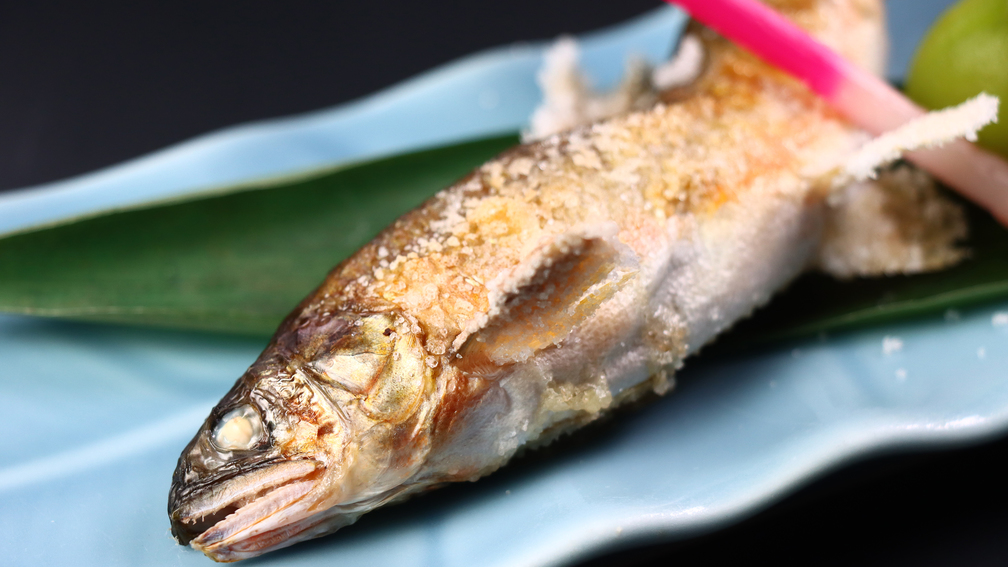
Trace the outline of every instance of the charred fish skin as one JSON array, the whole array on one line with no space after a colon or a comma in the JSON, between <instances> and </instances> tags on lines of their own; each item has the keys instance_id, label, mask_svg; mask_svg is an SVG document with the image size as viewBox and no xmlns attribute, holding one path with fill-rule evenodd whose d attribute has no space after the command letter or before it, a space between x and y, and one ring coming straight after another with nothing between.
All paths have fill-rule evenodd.
<instances>
[{"instance_id":1,"label":"charred fish skin","mask_svg":"<svg viewBox=\"0 0 1008 567\"><path fill-rule=\"evenodd\" d=\"M541 444L648 390L663 392L682 360L761 303L808 265L818 244L827 185L822 166L863 139L803 87L707 33L707 72L687 90L670 94L654 108L564 133L505 153L401 218L339 267L282 324L264 352L213 411L179 459L168 501L173 536L221 562L243 559L334 531L376 507L447 482L474 480L500 467L521 448ZM867 66L880 60L882 6L875 0L779 0L774 3L826 42L839 47L852 29L869 39L846 49L846 55Z\"/></svg>"},{"instance_id":2,"label":"charred fish skin","mask_svg":"<svg viewBox=\"0 0 1008 567\"><path fill-rule=\"evenodd\" d=\"M233 560L255 555L258 546L282 547L288 533L326 533L353 521L360 514L394 496L423 457L429 444L431 406L423 400L434 386L433 373L403 317L391 312L320 313L310 310L288 318L263 354L216 407L180 457L168 499L174 538L197 549L220 550L214 559ZM244 419L261 424L262 434L234 439L222 435ZM256 504L273 520L264 522L259 516L242 517Z\"/></svg>"}]
</instances>

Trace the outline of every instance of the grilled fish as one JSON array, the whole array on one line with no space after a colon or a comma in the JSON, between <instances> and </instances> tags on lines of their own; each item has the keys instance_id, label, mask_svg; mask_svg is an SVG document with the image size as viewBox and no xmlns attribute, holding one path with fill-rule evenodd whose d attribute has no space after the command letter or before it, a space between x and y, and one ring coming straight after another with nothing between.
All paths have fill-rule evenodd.
<instances>
[{"instance_id":1,"label":"grilled fish","mask_svg":"<svg viewBox=\"0 0 1008 567\"><path fill-rule=\"evenodd\" d=\"M168 506L173 536L219 561L239 560L338 530L371 509L448 482L474 480L499 468L520 449L540 445L647 391L665 392L684 359L763 302L811 263L819 242L830 178L822 164L850 151L864 137L798 83L703 30L706 51L705 72L692 84L663 93L654 107L568 131L506 152L400 219L330 273L325 281L286 318L261 356L224 397L183 452L173 477ZM774 4L820 39L864 66L877 67L883 56L882 10L878 0L775 0Z\"/></svg>"}]
</instances>

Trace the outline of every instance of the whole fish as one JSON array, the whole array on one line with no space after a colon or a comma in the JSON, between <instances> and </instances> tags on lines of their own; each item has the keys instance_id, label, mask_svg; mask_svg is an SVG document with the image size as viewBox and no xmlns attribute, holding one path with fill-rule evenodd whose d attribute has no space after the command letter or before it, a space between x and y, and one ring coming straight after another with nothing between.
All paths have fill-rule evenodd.
<instances>
[{"instance_id":1,"label":"whole fish","mask_svg":"<svg viewBox=\"0 0 1008 567\"><path fill-rule=\"evenodd\" d=\"M219 403L182 454L173 477L168 507L174 537L221 562L242 559L335 531L373 508L448 482L474 480L499 468L520 449L540 445L647 391L664 392L683 360L741 317L745 317L810 264L820 241L830 176L823 167L861 142L864 135L844 122L801 85L706 31L705 72L689 86L663 93L655 107L559 134L506 152L404 216L331 272L324 283L287 317L263 353ZM877 67L883 56L882 10L878 0L778 0L771 2L819 38L864 66Z\"/></svg>"}]
</instances>

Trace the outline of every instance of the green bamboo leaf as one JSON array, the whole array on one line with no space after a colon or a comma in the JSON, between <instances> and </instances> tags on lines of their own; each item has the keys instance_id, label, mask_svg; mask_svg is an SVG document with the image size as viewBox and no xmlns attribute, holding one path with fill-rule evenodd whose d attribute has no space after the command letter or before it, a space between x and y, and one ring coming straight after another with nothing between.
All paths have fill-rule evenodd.
<instances>
[{"instance_id":1,"label":"green bamboo leaf","mask_svg":"<svg viewBox=\"0 0 1008 567\"><path fill-rule=\"evenodd\" d=\"M0 311L34 315L264 335L272 333L285 315L306 295L320 284L328 271L401 215L517 141L517 136L504 136L378 160L312 176L235 188L182 202L108 214L0 239Z\"/></svg>"},{"instance_id":2,"label":"green bamboo leaf","mask_svg":"<svg viewBox=\"0 0 1008 567\"><path fill-rule=\"evenodd\" d=\"M228 189L224 194L103 215L0 239L0 311L57 317L262 335L270 334L293 306L324 279L325 273L405 212L518 140L512 135L388 158L302 178ZM740 324L724 344L736 346L818 333L933 312L1008 296L1008 233L985 213L970 206L972 258L952 270L919 276L864 279L844 283L815 273L802 278L753 318Z\"/></svg>"}]
</instances>

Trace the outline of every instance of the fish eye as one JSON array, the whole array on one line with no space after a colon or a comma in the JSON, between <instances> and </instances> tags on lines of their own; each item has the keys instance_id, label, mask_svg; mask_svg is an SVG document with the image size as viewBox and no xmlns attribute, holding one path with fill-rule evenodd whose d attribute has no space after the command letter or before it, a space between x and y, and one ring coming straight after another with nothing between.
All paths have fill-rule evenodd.
<instances>
[{"instance_id":1,"label":"fish eye","mask_svg":"<svg viewBox=\"0 0 1008 567\"><path fill-rule=\"evenodd\" d=\"M242 405L230 411L221 417L213 432L212 438L215 445L219 448L225 450L248 450L257 444L263 435L263 427L261 419L256 411L250 405Z\"/></svg>"}]
</instances>

